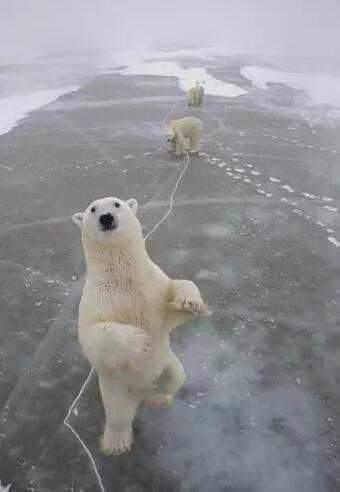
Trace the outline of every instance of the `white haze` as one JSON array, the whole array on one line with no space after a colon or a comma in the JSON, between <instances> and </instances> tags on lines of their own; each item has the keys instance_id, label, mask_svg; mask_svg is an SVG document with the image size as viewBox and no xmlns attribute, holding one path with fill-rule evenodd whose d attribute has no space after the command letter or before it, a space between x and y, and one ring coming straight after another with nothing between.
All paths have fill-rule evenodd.
<instances>
[{"instance_id":1,"label":"white haze","mask_svg":"<svg viewBox=\"0 0 340 492\"><path fill-rule=\"evenodd\" d=\"M168 46L218 47L226 53L254 53L265 54L326 56L330 58L338 54L339 38L340 1L336 0L254 0L215 0L209 1L195 0L163 2L156 0L128 0L122 1L102 0L0 0L0 61L10 63L35 59L42 56L78 54L112 50L145 49Z\"/></svg>"}]
</instances>

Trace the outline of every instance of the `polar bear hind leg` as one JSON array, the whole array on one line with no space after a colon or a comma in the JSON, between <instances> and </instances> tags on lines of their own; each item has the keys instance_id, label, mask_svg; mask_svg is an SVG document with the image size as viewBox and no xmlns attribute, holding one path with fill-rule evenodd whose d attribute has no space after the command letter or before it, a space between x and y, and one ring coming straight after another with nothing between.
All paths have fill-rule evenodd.
<instances>
[{"instance_id":1,"label":"polar bear hind leg","mask_svg":"<svg viewBox=\"0 0 340 492\"><path fill-rule=\"evenodd\" d=\"M200 106L200 94L197 90L195 96L195 104L196 106Z\"/></svg>"},{"instance_id":2,"label":"polar bear hind leg","mask_svg":"<svg viewBox=\"0 0 340 492\"><path fill-rule=\"evenodd\" d=\"M177 140L176 142L175 151L175 155L182 155L183 151L183 147Z\"/></svg>"},{"instance_id":3,"label":"polar bear hind leg","mask_svg":"<svg viewBox=\"0 0 340 492\"><path fill-rule=\"evenodd\" d=\"M104 433L100 443L102 452L106 455L118 455L130 450L133 440L132 423L141 399L134 395L125 387L112 382L112 379L103 375L99 375L99 381L102 398L105 411L105 416L106 420Z\"/></svg>"},{"instance_id":4,"label":"polar bear hind leg","mask_svg":"<svg viewBox=\"0 0 340 492\"><path fill-rule=\"evenodd\" d=\"M181 363L172 351L170 349L169 353L168 360L161 373L155 381L155 386L159 392L164 393L176 393L186 381L186 376L183 367Z\"/></svg>"},{"instance_id":5,"label":"polar bear hind leg","mask_svg":"<svg viewBox=\"0 0 340 492\"><path fill-rule=\"evenodd\" d=\"M149 406L155 408L168 407L171 403L174 394L182 387L186 380L186 376L182 365L173 352L170 349L168 360L161 373L154 382L154 391L147 395L144 401Z\"/></svg>"},{"instance_id":6,"label":"polar bear hind leg","mask_svg":"<svg viewBox=\"0 0 340 492\"><path fill-rule=\"evenodd\" d=\"M185 139L180 134L176 134L175 139L175 155L182 155L185 151Z\"/></svg>"},{"instance_id":7,"label":"polar bear hind leg","mask_svg":"<svg viewBox=\"0 0 340 492\"><path fill-rule=\"evenodd\" d=\"M195 135L190 138L190 152L194 154L199 152L199 140L200 134L199 136Z\"/></svg>"},{"instance_id":8,"label":"polar bear hind leg","mask_svg":"<svg viewBox=\"0 0 340 492\"><path fill-rule=\"evenodd\" d=\"M144 399L144 403L150 408L158 409L163 408L169 408L171 405L173 394L169 393L156 393L158 394L151 395L148 397Z\"/></svg>"}]
</instances>

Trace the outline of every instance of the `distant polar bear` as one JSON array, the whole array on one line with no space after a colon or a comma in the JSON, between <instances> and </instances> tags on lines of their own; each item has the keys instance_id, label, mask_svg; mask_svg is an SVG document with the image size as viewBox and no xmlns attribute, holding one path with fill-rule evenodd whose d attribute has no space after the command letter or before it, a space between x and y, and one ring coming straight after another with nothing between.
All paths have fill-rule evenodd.
<instances>
[{"instance_id":1,"label":"distant polar bear","mask_svg":"<svg viewBox=\"0 0 340 492\"><path fill-rule=\"evenodd\" d=\"M101 443L102 451L106 454L119 454L130 449L132 441L132 423L140 402L159 407L169 405L173 396L186 380L182 365L170 348L169 333L194 315L206 316L210 314L195 284L188 280L172 280L150 259L146 250L140 223L136 216L137 201L133 199L126 200L110 197L95 201L82 213L76 213L73 217L74 222L81 227L83 244L87 267L87 274L79 309L79 339L85 356L98 374L101 393L105 411L106 423Z\"/></svg>"},{"instance_id":2,"label":"distant polar bear","mask_svg":"<svg viewBox=\"0 0 340 492\"><path fill-rule=\"evenodd\" d=\"M189 106L201 106L203 102L204 90L204 89L197 81L196 86L195 86L189 89L187 95L187 101Z\"/></svg>"},{"instance_id":3,"label":"distant polar bear","mask_svg":"<svg viewBox=\"0 0 340 492\"><path fill-rule=\"evenodd\" d=\"M168 137L168 141L170 142L172 147L171 149L176 155L180 155L187 151L194 153L198 153L198 147L201 136L203 132L203 125L202 121L197 118L193 117L185 117L180 119L172 120L170 124L170 128Z\"/></svg>"}]
</instances>

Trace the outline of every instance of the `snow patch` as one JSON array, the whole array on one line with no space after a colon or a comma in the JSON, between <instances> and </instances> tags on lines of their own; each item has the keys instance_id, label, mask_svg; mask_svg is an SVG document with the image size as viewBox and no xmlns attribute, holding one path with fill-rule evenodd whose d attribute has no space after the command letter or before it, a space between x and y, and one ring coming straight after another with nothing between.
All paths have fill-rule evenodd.
<instances>
[{"instance_id":1,"label":"snow patch","mask_svg":"<svg viewBox=\"0 0 340 492\"><path fill-rule=\"evenodd\" d=\"M289 72L258 66L245 66L240 71L243 77L251 81L252 85L260 89L268 89L267 83L278 83L285 84L297 90L302 90L306 92L309 97L311 104L318 105L328 105L340 107L340 77L325 74L309 73L301 73Z\"/></svg>"},{"instance_id":2,"label":"snow patch","mask_svg":"<svg viewBox=\"0 0 340 492\"><path fill-rule=\"evenodd\" d=\"M289 185L283 185L280 187L284 190L289 191L287 192L292 193L296 190L292 189Z\"/></svg>"},{"instance_id":3,"label":"snow patch","mask_svg":"<svg viewBox=\"0 0 340 492\"><path fill-rule=\"evenodd\" d=\"M72 87L68 87L52 90L47 90L12 96L0 99L0 135L4 135L13 129L17 125L19 121L26 117L29 113L56 100L59 97L64 94L78 90L77 85Z\"/></svg>"},{"instance_id":4,"label":"snow patch","mask_svg":"<svg viewBox=\"0 0 340 492\"><path fill-rule=\"evenodd\" d=\"M124 68L115 72L124 75L148 75L173 77L177 77L180 88L186 92L198 82L202 84L206 94L223 97L236 97L248 93L236 85L225 82L214 77L208 73L206 68L194 67L184 69L177 63L170 61L137 61Z\"/></svg>"},{"instance_id":5,"label":"snow patch","mask_svg":"<svg viewBox=\"0 0 340 492\"><path fill-rule=\"evenodd\" d=\"M336 238L329 236L331 237L327 237L328 241L330 242L337 247L340 247L340 243Z\"/></svg>"}]
</instances>

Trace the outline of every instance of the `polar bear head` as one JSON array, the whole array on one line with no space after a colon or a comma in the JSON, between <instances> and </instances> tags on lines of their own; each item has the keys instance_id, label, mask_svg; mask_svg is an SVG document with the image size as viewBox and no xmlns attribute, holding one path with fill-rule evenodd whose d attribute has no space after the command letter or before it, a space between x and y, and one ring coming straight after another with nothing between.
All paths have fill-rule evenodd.
<instances>
[{"instance_id":1,"label":"polar bear head","mask_svg":"<svg viewBox=\"0 0 340 492\"><path fill-rule=\"evenodd\" d=\"M166 138L169 143L172 143L174 141L175 137L175 133L172 128L169 128L166 133Z\"/></svg>"},{"instance_id":2,"label":"polar bear head","mask_svg":"<svg viewBox=\"0 0 340 492\"><path fill-rule=\"evenodd\" d=\"M73 220L82 230L84 240L89 237L92 241L106 245L115 244L133 240L141 235L141 226L139 221L136 216L138 204L135 199L124 200L113 197L108 197L96 200L90 204L84 212L79 212L73 215Z\"/></svg>"},{"instance_id":3,"label":"polar bear head","mask_svg":"<svg viewBox=\"0 0 340 492\"><path fill-rule=\"evenodd\" d=\"M176 147L176 136L173 124L173 122L172 121L166 132L166 137L167 141L170 145L171 151L175 151Z\"/></svg>"}]
</instances>

